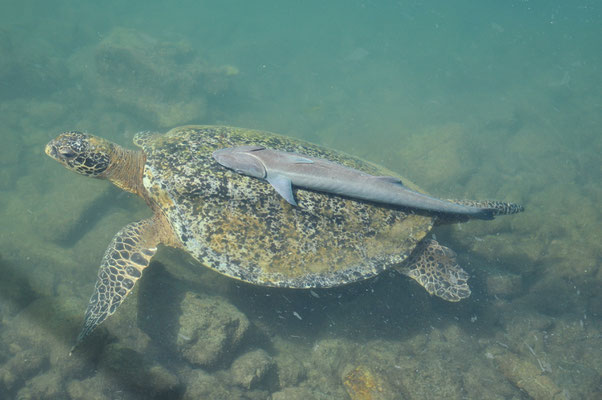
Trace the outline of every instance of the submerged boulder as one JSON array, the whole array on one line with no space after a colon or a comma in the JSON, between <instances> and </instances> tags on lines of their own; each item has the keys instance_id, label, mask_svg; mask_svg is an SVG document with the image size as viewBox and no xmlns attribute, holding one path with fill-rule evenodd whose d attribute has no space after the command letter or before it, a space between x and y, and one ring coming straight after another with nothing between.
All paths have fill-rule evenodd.
<instances>
[{"instance_id":1,"label":"submerged boulder","mask_svg":"<svg viewBox=\"0 0 602 400\"><path fill-rule=\"evenodd\" d=\"M244 388L249 389L255 388L258 385L264 380L274 364L272 359L264 350L258 349L244 354L235 360L231 366L231 370L233 381Z\"/></svg>"},{"instance_id":2,"label":"submerged boulder","mask_svg":"<svg viewBox=\"0 0 602 400\"><path fill-rule=\"evenodd\" d=\"M95 50L94 58L98 91L111 102L149 119L158 127L168 127L196 120L203 120L207 111L207 97L221 93L227 89L232 77L238 74L238 70L232 66L212 66L190 45L183 41L163 41L144 33L132 29L114 28L100 43Z\"/></svg>"},{"instance_id":3,"label":"submerged boulder","mask_svg":"<svg viewBox=\"0 0 602 400\"><path fill-rule=\"evenodd\" d=\"M212 367L234 352L247 331L249 327L249 319L235 307L220 297L208 296L200 296L188 291L181 303L181 315L179 319L179 327L176 342L177 349L187 361L193 364L205 367Z\"/></svg>"}]
</instances>

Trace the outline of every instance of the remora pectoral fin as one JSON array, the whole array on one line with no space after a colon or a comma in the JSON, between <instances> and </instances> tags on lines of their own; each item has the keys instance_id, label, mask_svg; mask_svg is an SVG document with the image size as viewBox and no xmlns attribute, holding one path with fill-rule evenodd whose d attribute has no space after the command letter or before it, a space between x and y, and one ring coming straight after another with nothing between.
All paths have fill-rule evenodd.
<instances>
[{"instance_id":1,"label":"remora pectoral fin","mask_svg":"<svg viewBox=\"0 0 602 400\"><path fill-rule=\"evenodd\" d=\"M294 206L297 206L292 190L292 185L291 180L285 177L280 175L271 176L266 179L282 197L289 203Z\"/></svg>"}]
</instances>

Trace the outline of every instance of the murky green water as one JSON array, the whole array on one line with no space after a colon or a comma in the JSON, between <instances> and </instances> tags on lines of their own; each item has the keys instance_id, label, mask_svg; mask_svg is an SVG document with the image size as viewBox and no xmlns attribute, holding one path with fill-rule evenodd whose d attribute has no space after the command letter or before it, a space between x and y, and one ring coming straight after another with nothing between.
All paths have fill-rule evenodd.
<instances>
[{"instance_id":1,"label":"murky green water","mask_svg":"<svg viewBox=\"0 0 602 400\"><path fill-rule=\"evenodd\" d=\"M602 7L598 1L522 1L496 2L333 1L329 2L216 1L79 3L30 1L0 5L0 219L0 398L37 399L544 399L593 399L602 397L602 251L600 202L602 198L602 29ZM328 290L298 291L256 287L218 276L179 251L163 247L127 301L71 358L68 353L78 332L104 250L116 231L128 223L151 215L143 201L99 181L73 175L43 154L44 144L63 130L85 130L130 147L133 135L141 130L166 131L175 126L195 123L231 125L273 131L325 145L376 162L401 173L438 197L487 198L524 203L523 214L436 228L436 240L454 249L463 268L471 274L472 297L459 303L443 302L400 274L385 272L375 279Z\"/></svg>"}]
</instances>

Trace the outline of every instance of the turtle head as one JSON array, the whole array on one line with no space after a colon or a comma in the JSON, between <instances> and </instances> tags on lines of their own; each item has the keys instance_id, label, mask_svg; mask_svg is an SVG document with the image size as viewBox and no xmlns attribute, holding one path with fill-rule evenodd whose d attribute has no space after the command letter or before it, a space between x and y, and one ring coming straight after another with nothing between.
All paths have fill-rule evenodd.
<instances>
[{"instance_id":1,"label":"turtle head","mask_svg":"<svg viewBox=\"0 0 602 400\"><path fill-rule=\"evenodd\" d=\"M103 178L105 172L108 168L111 162L111 156L114 152L114 145L110 142L104 139L85 133L74 131L69 131L62 134L48 143L45 148L46 154L60 163L68 169L83 175L92 177Z\"/></svg>"}]
</instances>

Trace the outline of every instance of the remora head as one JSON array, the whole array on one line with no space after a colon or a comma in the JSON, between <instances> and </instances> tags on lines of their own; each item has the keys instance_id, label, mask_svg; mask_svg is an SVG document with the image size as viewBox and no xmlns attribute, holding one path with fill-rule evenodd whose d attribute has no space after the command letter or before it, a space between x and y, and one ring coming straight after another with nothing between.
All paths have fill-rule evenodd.
<instances>
[{"instance_id":1,"label":"remora head","mask_svg":"<svg viewBox=\"0 0 602 400\"><path fill-rule=\"evenodd\" d=\"M83 175L88 176L101 178L111 163L111 156L113 153L113 144L107 140L85 133L73 131L63 133L48 143L45 148L46 154L59 162L68 169Z\"/></svg>"},{"instance_id":2,"label":"remora head","mask_svg":"<svg viewBox=\"0 0 602 400\"><path fill-rule=\"evenodd\" d=\"M252 153L266 148L259 146L241 146L239 147L235 147L222 149L215 151L212 155L217 162L223 166L231 169L238 173L262 179L267 176L267 172L264 163L256 156Z\"/></svg>"}]
</instances>

